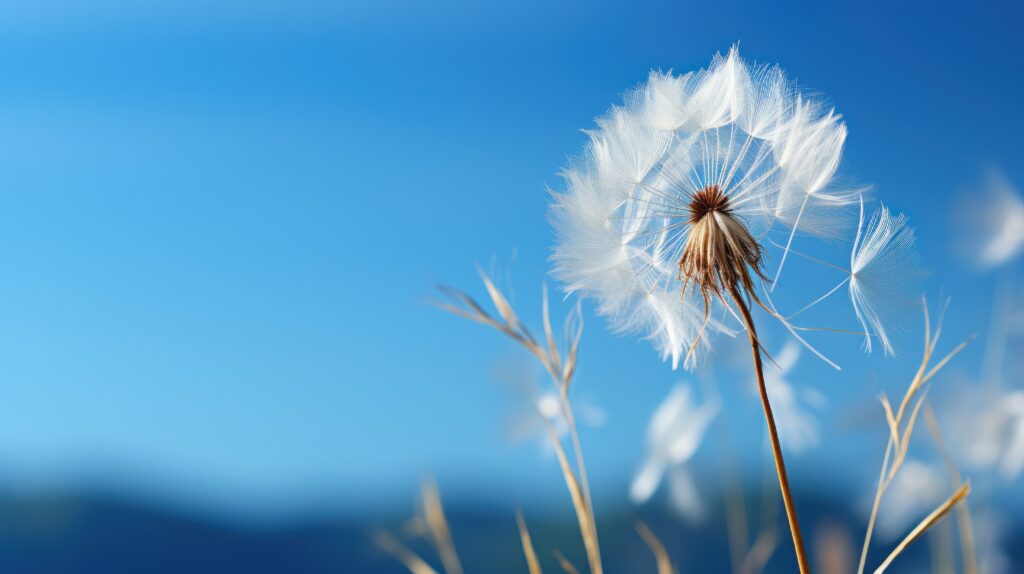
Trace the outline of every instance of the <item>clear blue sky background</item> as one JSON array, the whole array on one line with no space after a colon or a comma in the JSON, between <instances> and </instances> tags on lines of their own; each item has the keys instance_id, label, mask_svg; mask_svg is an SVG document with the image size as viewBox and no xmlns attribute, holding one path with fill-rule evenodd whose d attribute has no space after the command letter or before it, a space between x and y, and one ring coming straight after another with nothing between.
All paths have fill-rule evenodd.
<instances>
[{"instance_id":1,"label":"clear blue sky background","mask_svg":"<svg viewBox=\"0 0 1024 574\"><path fill-rule=\"evenodd\" d=\"M564 498L555 465L531 446L509 447L501 431L511 398L494 381L495 365L523 358L495 335L424 304L438 281L480 292L473 265L495 266L526 316L535 318L553 236L546 222L546 186L558 186L557 171L585 139L580 132L653 68L696 69L738 40L745 58L781 64L807 88L825 93L850 126L843 174L876 187L878 196L913 219L931 276L929 291L955 297L946 330L951 341L985 330L994 277L971 272L951 254L950 222L954 200L992 164L1024 183L1021 4L828 3L815 7L760 3L406 2L55 2L43 1L0 9L0 389L0 479L17 488L101 486L132 490L218 511L262 514L327 501L357 511L407 503L422 473L433 472L450 491L510 498ZM683 373L673 373L645 343L610 335L588 309L579 388L608 410L609 424L584 434L596 487L604 500L619 500L641 452L646 417ZM832 420L858 420L858 408L875 415L877 392L898 387L912 371L920 329L915 322L902 342L907 360L861 359L857 341L826 336L815 338L849 368L838 375L805 356L797 375L829 395ZM822 448L796 461L797 475L867 489L875 464L854 463L853 454L879 458L884 435L837 424ZM722 378L738 450L757 459L763 424L752 396L735 380ZM824 323L854 327L850 309L840 304ZM965 374L977 369L978 345L957 365Z\"/></svg>"}]
</instances>

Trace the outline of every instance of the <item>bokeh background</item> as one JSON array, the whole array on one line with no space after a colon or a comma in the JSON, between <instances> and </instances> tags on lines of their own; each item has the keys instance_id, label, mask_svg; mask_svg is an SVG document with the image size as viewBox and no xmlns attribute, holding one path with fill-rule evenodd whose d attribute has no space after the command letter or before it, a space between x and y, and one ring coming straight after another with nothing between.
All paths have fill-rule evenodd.
<instances>
[{"instance_id":1,"label":"bokeh background","mask_svg":"<svg viewBox=\"0 0 1024 574\"><path fill-rule=\"evenodd\" d=\"M933 309L948 295L944 348L978 335L935 384L936 406L995 372L1008 389L1017 389L1016 257L985 269L958 248L964 202L981 202L993 176L1023 188L1024 9L1016 2L900 3L460 2L39 1L0 8L0 499L0 567L9 572L225 571L392 572L398 565L365 536L375 526L400 532L426 475L436 479L451 514L456 543L470 571L523 571L512 515L520 506L537 526L536 538L581 563L568 497L554 458L522 430L519 383L544 383L542 374L509 341L429 305L436 283L452 284L483 298L476 267L489 272L536 331L544 282L550 283L556 319L573 308L548 275L553 234L546 221L547 189L559 187L558 171L586 140L582 130L653 69L693 70L738 42L745 59L780 63L805 89L820 93L844 116L850 131L841 174L864 185L916 226ZM610 334L585 302L586 325L575 391L597 414L581 431L610 567L654 569L629 522L645 516L691 572L725 568L727 552L721 508L722 452L730 452L755 514L766 472L763 422L744 367L725 346L710 370L673 372L645 342ZM825 397L812 410L819 440L789 458L794 488L810 522L829 524L859 540L886 438L878 395L899 395L916 368L923 335L919 313L907 321L896 360L863 354L855 337L816 333L813 342L845 367L837 373L805 352L790 378ZM703 522L678 518L661 492L642 507L630 504L627 487L644 455L646 421L672 387L681 381L722 400L724 414L690 465L708 509ZM1000 518L1000 543L1011 571L1021 571L1021 481L965 469ZM848 304L823 309L814 321L837 328L857 328ZM928 543L920 542L905 566L928 568ZM817 272L793 264L791 281L812 285ZM790 550L784 540L769 568L787 570ZM935 457L923 431L917 452ZM781 349L787 337L773 332L768 346ZM946 435L962 431L950 416Z\"/></svg>"}]
</instances>

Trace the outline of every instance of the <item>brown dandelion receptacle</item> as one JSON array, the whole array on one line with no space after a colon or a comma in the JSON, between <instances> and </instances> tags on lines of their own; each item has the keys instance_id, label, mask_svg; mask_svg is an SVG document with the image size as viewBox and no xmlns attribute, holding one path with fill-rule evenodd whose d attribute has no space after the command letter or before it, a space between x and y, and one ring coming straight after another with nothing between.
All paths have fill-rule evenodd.
<instances>
[{"instance_id":1,"label":"brown dandelion receptacle","mask_svg":"<svg viewBox=\"0 0 1024 574\"><path fill-rule=\"evenodd\" d=\"M764 278L762 267L763 249L740 219L733 213L728 195L717 185L709 185L693 195L688 207L690 231L679 264L680 276L684 284L684 291L692 285L697 287L704 298L706 307L712 295L724 300L733 287L740 288L756 299L752 275Z\"/></svg>"}]
</instances>

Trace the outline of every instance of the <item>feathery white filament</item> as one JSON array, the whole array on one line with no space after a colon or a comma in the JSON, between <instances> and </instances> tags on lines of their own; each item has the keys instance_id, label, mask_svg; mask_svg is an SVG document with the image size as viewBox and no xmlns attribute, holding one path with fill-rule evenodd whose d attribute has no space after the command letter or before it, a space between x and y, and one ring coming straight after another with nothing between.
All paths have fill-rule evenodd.
<instances>
[{"instance_id":1,"label":"feathery white filament","mask_svg":"<svg viewBox=\"0 0 1024 574\"><path fill-rule=\"evenodd\" d=\"M820 205L831 207L847 205L856 200L856 196L848 192L823 193L824 189L832 179L839 165L843 146L846 138L846 126L840 121L841 117L832 111L822 114L817 104L809 102L798 96L792 118L781 131L778 144L775 148L777 162L787 170L777 207L777 213L781 218L792 221L791 230L772 284L772 290L777 283L789 252L796 232L808 209Z\"/></svg>"},{"instance_id":2,"label":"feathery white filament","mask_svg":"<svg viewBox=\"0 0 1024 574\"><path fill-rule=\"evenodd\" d=\"M905 215L893 216L884 205L873 214L865 229L864 224L864 208L862 199L860 209L860 219L851 257L849 292L856 316L866 334L864 346L867 352L872 351L872 337L877 337L886 355L890 356L895 354L888 330L900 321L914 304L918 293L918 284L925 274L919 263L914 249L915 237L914 230L908 226Z\"/></svg>"}]
</instances>

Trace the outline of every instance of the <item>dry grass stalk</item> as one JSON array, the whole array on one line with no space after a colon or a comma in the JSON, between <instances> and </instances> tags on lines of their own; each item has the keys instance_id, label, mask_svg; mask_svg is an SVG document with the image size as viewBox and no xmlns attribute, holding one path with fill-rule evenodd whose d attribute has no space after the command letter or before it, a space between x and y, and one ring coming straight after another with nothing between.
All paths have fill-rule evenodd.
<instances>
[{"instance_id":1,"label":"dry grass stalk","mask_svg":"<svg viewBox=\"0 0 1024 574\"><path fill-rule=\"evenodd\" d=\"M887 397L883 395L880 400L885 414L889 435L877 486L862 547L857 573L863 574L868 551L881 501L891 482L902 466L909 448L909 442L915 427L917 417L924 402L926 393L924 386L955 356L964 349L969 341L964 341L955 347L933 366L930 365L942 332L941 317L933 334L927 303L922 299L924 312L925 334L923 356L920 364L897 409L894 411ZM913 540L904 541L890 557L889 562ZM910 534L915 537L925 530ZM935 522L923 524L925 529Z\"/></svg>"},{"instance_id":2,"label":"dry grass stalk","mask_svg":"<svg viewBox=\"0 0 1024 574\"><path fill-rule=\"evenodd\" d=\"M956 574L955 542L952 523L948 521L942 521L934 526L928 533L928 544L930 555L932 574ZM957 509L962 506L958 504Z\"/></svg>"},{"instance_id":3,"label":"dry grass stalk","mask_svg":"<svg viewBox=\"0 0 1024 574\"><path fill-rule=\"evenodd\" d=\"M373 539L377 546L384 551L390 554L400 562L413 574L438 574L433 568L401 542L393 536L385 531L380 530L373 533Z\"/></svg>"},{"instance_id":4,"label":"dry grass stalk","mask_svg":"<svg viewBox=\"0 0 1024 574\"><path fill-rule=\"evenodd\" d=\"M749 541L746 512L743 506L742 491L730 480L725 486L726 493L725 502L727 536L730 550L730 563L734 574L746 573L745 561L749 559L749 551L748 547Z\"/></svg>"},{"instance_id":5,"label":"dry grass stalk","mask_svg":"<svg viewBox=\"0 0 1024 574\"><path fill-rule=\"evenodd\" d=\"M743 572L746 574L758 574L763 570L774 553L778 545L777 532L773 529L765 531L758 536L747 555L743 565Z\"/></svg>"},{"instance_id":6,"label":"dry grass stalk","mask_svg":"<svg viewBox=\"0 0 1024 574\"><path fill-rule=\"evenodd\" d=\"M635 521L635 527L655 556L658 570L658 574L675 574L676 571L664 546L657 537L643 521Z\"/></svg>"},{"instance_id":7,"label":"dry grass stalk","mask_svg":"<svg viewBox=\"0 0 1024 574\"><path fill-rule=\"evenodd\" d=\"M962 555L962 568L964 574L977 574L977 558L969 502L965 500L956 507L957 528L960 538L960 544ZM942 457L953 487L963 483L961 475L946 447L942 437L936 416L930 406L925 407L925 422Z\"/></svg>"},{"instance_id":8,"label":"dry grass stalk","mask_svg":"<svg viewBox=\"0 0 1024 574\"><path fill-rule=\"evenodd\" d=\"M842 526L833 523L819 526L815 533L815 551L817 570L818 574L849 574L853 568L855 552L849 532Z\"/></svg>"},{"instance_id":9,"label":"dry grass stalk","mask_svg":"<svg viewBox=\"0 0 1024 574\"><path fill-rule=\"evenodd\" d=\"M420 512L423 516L418 516L411 521L412 534L425 536L430 542L439 556L446 574L462 574L463 570L454 545L437 486L431 479L425 479L421 487L421 505ZM397 559L413 574L437 574L436 570L392 535L381 529L373 533L374 540L379 547Z\"/></svg>"},{"instance_id":10,"label":"dry grass stalk","mask_svg":"<svg viewBox=\"0 0 1024 574\"><path fill-rule=\"evenodd\" d=\"M556 559L559 563L563 570L568 574L579 574L579 572L572 563L568 561L562 553L556 549L557 550L553 550L553 554Z\"/></svg>"},{"instance_id":11,"label":"dry grass stalk","mask_svg":"<svg viewBox=\"0 0 1024 574\"><path fill-rule=\"evenodd\" d=\"M765 473L765 484L762 489L761 515L760 520L761 524L758 534L746 555L741 570L741 574L758 574L763 571L769 561L774 554L779 544L777 521L779 507L777 498L772 487L772 477L769 473Z\"/></svg>"},{"instance_id":12,"label":"dry grass stalk","mask_svg":"<svg viewBox=\"0 0 1024 574\"><path fill-rule=\"evenodd\" d=\"M767 425L780 488L791 533L800 574L809 574L810 570L802 535L790 487L780 441L765 383L761 355L761 347L750 310L737 286L733 284L727 286L729 293L739 309L748 332L753 358L754 367L757 377L759 393Z\"/></svg>"},{"instance_id":13,"label":"dry grass stalk","mask_svg":"<svg viewBox=\"0 0 1024 574\"><path fill-rule=\"evenodd\" d=\"M509 337L529 351L544 367L558 388L561 410L568 429L575 459L575 471L570 463L561 440L548 420L544 419L577 516L591 574L602 574L603 570L591 496L580 442L568 393L576 368L579 345L582 333L582 325L578 306L575 315L570 315L570 322L575 318L575 328L567 348L560 352L551 327L546 287L544 291L542 317L545 335L543 344L536 339L519 319L513 308L487 275L480 271L481 278L499 317L491 315L467 293L448 287L439 287L440 291L449 298L451 302L439 302L438 306L452 313L489 326Z\"/></svg>"},{"instance_id":14,"label":"dry grass stalk","mask_svg":"<svg viewBox=\"0 0 1024 574\"><path fill-rule=\"evenodd\" d=\"M937 523L943 518L959 503L969 495L970 487L969 483L963 485L949 498L918 524L889 555L873 573L882 574L893 561L897 557L926 531Z\"/></svg>"},{"instance_id":15,"label":"dry grass stalk","mask_svg":"<svg viewBox=\"0 0 1024 574\"><path fill-rule=\"evenodd\" d=\"M530 574L542 574L542 572L531 538L521 511L517 511L516 515L516 519L524 554Z\"/></svg>"},{"instance_id":16,"label":"dry grass stalk","mask_svg":"<svg viewBox=\"0 0 1024 574\"><path fill-rule=\"evenodd\" d=\"M744 563L749 557L749 540L748 519L743 496L742 485L739 479L729 439L727 425L723 425L721 435L723 444L721 448L724 479L724 499L726 515L726 524L730 555L730 563L734 574L747 573Z\"/></svg>"},{"instance_id":17,"label":"dry grass stalk","mask_svg":"<svg viewBox=\"0 0 1024 574\"><path fill-rule=\"evenodd\" d=\"M432 480L425 480L422 486L422 509L431 540L441 560L447 574L462 574L462 567L455 548L444 512L437 486Z\"/></svg>"}]
</instances>

